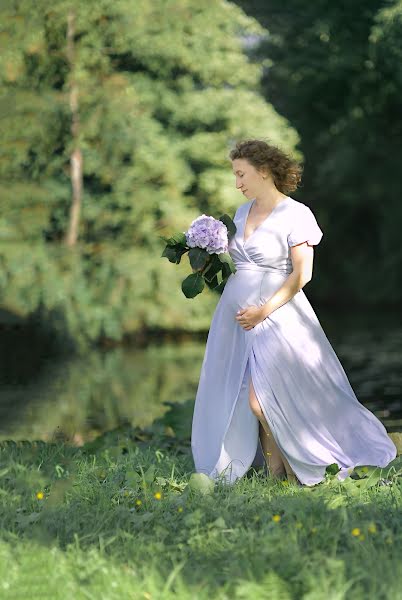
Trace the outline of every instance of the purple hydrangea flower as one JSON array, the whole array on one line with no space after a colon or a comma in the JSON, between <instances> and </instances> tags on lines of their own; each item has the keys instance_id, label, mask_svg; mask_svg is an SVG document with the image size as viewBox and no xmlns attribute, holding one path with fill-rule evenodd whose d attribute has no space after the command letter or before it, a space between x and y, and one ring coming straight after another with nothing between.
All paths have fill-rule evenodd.
<instances>
[{"instance_id":1,"label":"purple hydrangea flower","mask_svg":"<svg viewBox=\"0 0 402 600\"><path fill-rule=\"evenodd\" d=\"M202 214L192 222L187 232L185 232L187 243L190 248L199 247L204 249L210 254L220 254L228 251L228 231L226 226L222 221L218 220L213 217Z\"/></svg>"}]
</instances>

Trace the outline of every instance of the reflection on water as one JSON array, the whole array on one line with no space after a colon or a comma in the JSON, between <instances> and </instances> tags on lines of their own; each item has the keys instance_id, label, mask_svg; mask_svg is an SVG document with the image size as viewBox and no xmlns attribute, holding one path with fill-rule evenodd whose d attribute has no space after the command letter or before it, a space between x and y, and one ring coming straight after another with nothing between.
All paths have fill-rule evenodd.
<instances>
[{"instance_id":1,"label":"reflection on water","mask_svg":"<svg viewBox=\"0 0 402 600\"><path fill-rule=\"evenodd\" d=\"M41 372L30 384L18 385L2 385L0 412L0 439L50 439L54 436L72 438L78 443L94 437L98 434L126 423L144 427L163 415L169 408L164 402L183 402L194 396L203 349L203 344L188 344L177 347L173 345L155 346L140 350L117 348L107 351L91 351L85 356L44 365Z\"/></svg>"},{"instance_id":2,"label":"reflection on water","mask_svg":"<svg viewBox=\"0 0 402 600\"><path fill-rule=\"evenodd\" d=\"M122 424L144 427L149 426L169 409L168 403L181 403L194 400L206 341L189 343L152 345L144 349L117 348L106 351L94 350L83 356L66 359L39 360L35 353L31 360L34 367L19 359L20 351L12 348L2 349L3 357L7 351L7 358L0 367L1 386L0 409L0 439L50 439L64 438L80 444ZM337 317L336 322L319 314L320 321L346 372L359 400L383 422L389 432L402 431L402 326L396 329L394 320L377 321L375 327L363 320Z\"/></svg>"}]
</instances>

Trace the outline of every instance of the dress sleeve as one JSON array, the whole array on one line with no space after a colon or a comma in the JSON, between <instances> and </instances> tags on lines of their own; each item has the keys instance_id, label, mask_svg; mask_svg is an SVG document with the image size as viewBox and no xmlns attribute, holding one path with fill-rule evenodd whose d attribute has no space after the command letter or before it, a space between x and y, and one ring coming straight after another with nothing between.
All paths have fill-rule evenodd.
<instances>
[{"instance_id":1,"label":"dress sleeve","mask_svg":"<svg viewBox=\"0 0 402 600\"><path fill-rule=\"evenodd\" d=\"M288 244L290 247L307 241L309 245L317 245L321 240L323 233L320 228L313 213L310 208L303 204L303 209L295 215L295 219L290 232L288 235Z\"/></svg>"}]
</instances>

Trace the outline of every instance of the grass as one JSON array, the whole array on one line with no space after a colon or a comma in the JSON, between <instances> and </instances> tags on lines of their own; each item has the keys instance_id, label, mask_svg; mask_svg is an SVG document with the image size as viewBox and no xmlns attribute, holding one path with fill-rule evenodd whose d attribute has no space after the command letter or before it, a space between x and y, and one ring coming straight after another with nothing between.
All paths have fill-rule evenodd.
<instances>
[{"instance_id":1,"label":"grass","mask_svg":"<svg viewBox=\"0 0 402 600\"><path fill-rule=\"evenodd\" d=\"M80 448L63 443L27 442L3 442L0 447L0 599L102 599L169 600L173 598L256 600L342 600L397 600L402 598L402 457L398 457L388 469L359 468L344 482L339 482L330 468L325 482L313 487L300 487L292 483L273 480L254 468L232 487L217 481L213 487L204 486L203 476L194 475L189 442L179 425L176 430L166 421L144 430L127 427L111 432Z\"/></svg>"}]
</instances>

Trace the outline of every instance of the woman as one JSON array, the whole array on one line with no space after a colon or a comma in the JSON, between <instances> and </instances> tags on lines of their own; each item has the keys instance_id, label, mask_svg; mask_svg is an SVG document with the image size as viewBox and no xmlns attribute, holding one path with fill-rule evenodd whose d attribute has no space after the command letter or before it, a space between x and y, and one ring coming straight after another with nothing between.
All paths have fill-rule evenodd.
<instances>
[{"instance_id":1,"label":"woman","mask_svg":"<svg viewBox=\"0 0 402 600\"><path fill-rule=\"evenodd\" d=\"M302 288L312 279L314 246L320 242L323 234L311 209L287 195L296 189L301 177L301 167L280 150L259 139L239 142L230 154L237 188L247 200L237 208L234 219L238 231L229 243L229 252L238 270L229 277L213 315L200 376L193 417L191 445L196 471L205 473L213 479L223 478L230 483L243 476L252 465L262 464L265 457L270 475L310 486L325 480L326 466L335 463L339 465L338 479L342 480L358 465L387 466L396 456L396 448L382 423L358 401L343 368Z\"/></svg>"}]
</instances>

